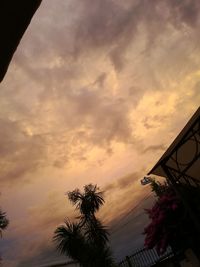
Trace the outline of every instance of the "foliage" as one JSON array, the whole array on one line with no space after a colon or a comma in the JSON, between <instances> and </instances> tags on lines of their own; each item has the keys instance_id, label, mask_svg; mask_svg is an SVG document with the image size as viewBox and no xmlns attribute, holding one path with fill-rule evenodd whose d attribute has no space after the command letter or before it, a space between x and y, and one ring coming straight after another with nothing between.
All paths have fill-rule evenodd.
<instances>
[{"instance_id":1,"label":"foliage","mask_svg":"<svg viewBox=\"0 0 200 267\"><path fill-rule=\"evenodd\" d=\"M156 179L151 178L151 182L150 185L153 193L154 191L157 197L159 197L163 195L165 193L169 191L172 191L171 187L166 183L166 182L162 184L158 181L154 180Z\"/></svg>"},{"instance_id":2,"label":"foliage","mask_svg":"<svg viewBox=\"0 0 200 267\"><path fill-rule=\"evenodd\" d=\"M9 221L6 216L6 213L1 211L0 209L0 234L2 237L2 230L5 230L7 227L9 223Z\"/></svg>"},{"instance_id":3,"label":"foliage","mask_svg":"<svg viewBox=\"0 0 200 267\"><path fill-rule=\"evenodd\" d=\"M54 235L53 239L56 244L57 249L60 253L65 255L79 262L82 267L106 267L113 266L113 259L111 255L110 249L108 245L108 236L109 236L107 228L96 218L95 214L100 208L104 203L103 194L96 185L89 184L84 187L84 192L80 192L80 190L76 188L73 192L68 192L68 197L70 201L80 213L79 220L77 223L72 223L68 220L61 226L56 229Z\"/></svg>"},{"instance_id":4,"label":"foliage","mask_svg":"<svg viewBox=\"0 0 200 267\"><path fill-rule=\"evenodd\" d=\"M150 249L156 247L158 254L161 254L165 252L168 245L174 242L178 237L180 230L181 226L181 222L183 219L183 208L182 204L173 191L166 193L158 198L154 205L151 209L147 209L146 211L151 219L151 223L144 229L144 234L146 235L145 242L145 246Z\"/></svg>"},{"instance_id":5,"label":"foliage","mask_svg":"<svg viewBox=\"0 0 200 267\"><path fill-rule=\"evenodd\" d=\"M57 228L55 232L54 239L54 240L57 244L57 249L61 254L65 254L65 255L77 260L80 261L82 258L81 252L84 251L85 247L85 241L81 233L81 230L78 224L72 223L66 220L65 224Z\"/></svg>"},{"instance_id":6,"label":"foliage","mask_svg":"<svg viewBox=\"0 0 200 267\"><path fill-rule=\"evenodd\" d=\"M162 184L152 179L151 185L152 191L156 193L156 200L152 208L147 210L146 211L149 217L150 221L149 225L144 229L145 239L145 247L150 248L156 247L158 253L161 254L165 252L167 246L171 246L174 252L180 251L178 252L184 251L185 248L190 247L198 254L200 253L199 246L199 236L196 228L190 216L189 211L184 205L181 199L177 195L174 190L172 186L166 183ZM199 188L184 184L177 184L179 191L189 206L191 211L195 214L196 218L200 221L200 192Z\"/></svg>"},{"instance_id":7,"label":"foliage","mask_svg":"<svg viewBox=\"0 0 200 267\"><path fill-rule=\"evenodd\" d=\"M0 235L2 238L2 231L6 229L8 227L9 221L6 216L6 213L4 212L0 209ZM0 258L0 266L2 263L2 258Z\"/></svg>"},{"instance_id":8,"label":"foliage","mask_svg":"<svg viewBox=\"0 0 200 267\"><path fill-rule=\"evenodd\" d=\"M68 192L68 197L72 204L76 206L76 207L85 218L88 218L94 215L95 211L96 213L104 203L104 200L102 196L102 192L100 191L98 191L98 189L97 185L95 185L89 184L84 187L84 191L82 194L79 189L75 189L74 191L70 192Z\"/></svg>"}]
</instances>

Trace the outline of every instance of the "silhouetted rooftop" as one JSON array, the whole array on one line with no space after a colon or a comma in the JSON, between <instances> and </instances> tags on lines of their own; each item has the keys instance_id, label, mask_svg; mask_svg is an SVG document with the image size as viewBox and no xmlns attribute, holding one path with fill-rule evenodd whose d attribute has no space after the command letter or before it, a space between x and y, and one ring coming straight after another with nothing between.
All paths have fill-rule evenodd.
<instances>
[{"instance_id":1,"label":"silhouetted rooftop","mask_svg":"<svg viewBox=\"0 0 200 267\"><path fill-rule=\"evenodd\" d=\"M156 164L151 170L148 174L154 174L159 176L168 177L168 176L163 167L164 165L172 171L173 171L174 175L179 175L179 179L183 176L188 179L193 178L198 181L200 181L200 123L200 106L188 122L169 147Z\"/></svg>"},{"instance_id":2,"label":"silhouetted rooftop","mask_svg":"<svg viewBox=\"0 0 200 267\"><path fill-rule=\"evenodd\" d=\"M9 65L14 53L15 52L20 41L30 22L35 12L38 8L42 0L0 0L0 40L1 38L0 45L0 82L2 81L7 71Z\"/></svg>"}]
</instances>

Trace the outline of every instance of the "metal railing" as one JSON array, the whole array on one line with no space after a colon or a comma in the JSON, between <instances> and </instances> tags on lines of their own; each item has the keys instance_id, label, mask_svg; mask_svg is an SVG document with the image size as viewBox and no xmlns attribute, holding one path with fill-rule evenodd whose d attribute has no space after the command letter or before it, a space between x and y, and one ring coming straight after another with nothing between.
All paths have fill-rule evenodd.
<instances>
[{"instance_id":1,"label":"metal railing","mask_svg":"<svg viewBox=\"0 0 200 267\"><path fill-rule=\"evenodd\" d=\"M128 256L122 261L119 263L119 267L149 267L153 266L157 263L166 259L173 257L174 255L170 247L168 247L165 253L160 256L156 251L156 249L148 249L144 248L136 250L132 255Z\"/></svg>"}]
</instances>

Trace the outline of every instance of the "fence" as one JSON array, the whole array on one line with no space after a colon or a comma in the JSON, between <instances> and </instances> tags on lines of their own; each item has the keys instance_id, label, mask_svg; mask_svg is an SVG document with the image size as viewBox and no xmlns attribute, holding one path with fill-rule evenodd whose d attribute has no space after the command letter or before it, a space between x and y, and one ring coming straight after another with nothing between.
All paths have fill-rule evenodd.
<instances>
[{"instance_id":1,"label":"fence","mask_svg":"<svg viewBox=\"0 0 200 267\"><path fill-rule=\"evenodd\" d=\"M42 265L39 266L41 267L78 267L79 265L78 263L73 261L68 261L70 262L61 262L48 264Z\"/></svg>"},{"instance_id":2,"label":"fence","mask_svg":"<svg viewBox=\"0 0 200 267\"><path fill-rule=\"evenodd\" d=\"M157 263L165 259L173 257L174 255L170 247L166 250L166 252L161 256L159 256L155 249L149 249L143 248L136 251L131 256L127 256L125 260L121 261L119 264L120 267L149 267L153 266Z\"/></svg>"}]
</instances>

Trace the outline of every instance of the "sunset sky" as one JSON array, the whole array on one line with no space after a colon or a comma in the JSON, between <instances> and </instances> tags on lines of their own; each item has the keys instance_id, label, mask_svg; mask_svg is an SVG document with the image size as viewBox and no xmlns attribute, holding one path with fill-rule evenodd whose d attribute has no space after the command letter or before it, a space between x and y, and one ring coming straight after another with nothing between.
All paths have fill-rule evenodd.
<instances>
[{"instance_id":1,"label":"sunset sky","mask_svg":"<svg viewBox=\"0 0 200 267\"><path fill-rule=\"evenodd\" d=\"M54 229L67 217L74 219L76 215L64 193L89 183L97 184L104 192L106 202L98 216L113 229L122 217L150 191L148 186L144 187L140 186L140 180L153 166L199 106L200 100L200 0L43 0L17 50L4 80L0 85L0 164L1 208L6 211L10 222L9 228L4 232L0 247L5 267L34 267L59 259L52 243ZM123 237L128 236L139 246L139 238L145 222L142 216L136 223L132 220L131 225L119 233L117 239L111 235L113 253L118 258L125 256L132 248Z\"/></svg>"}]
</instances>

